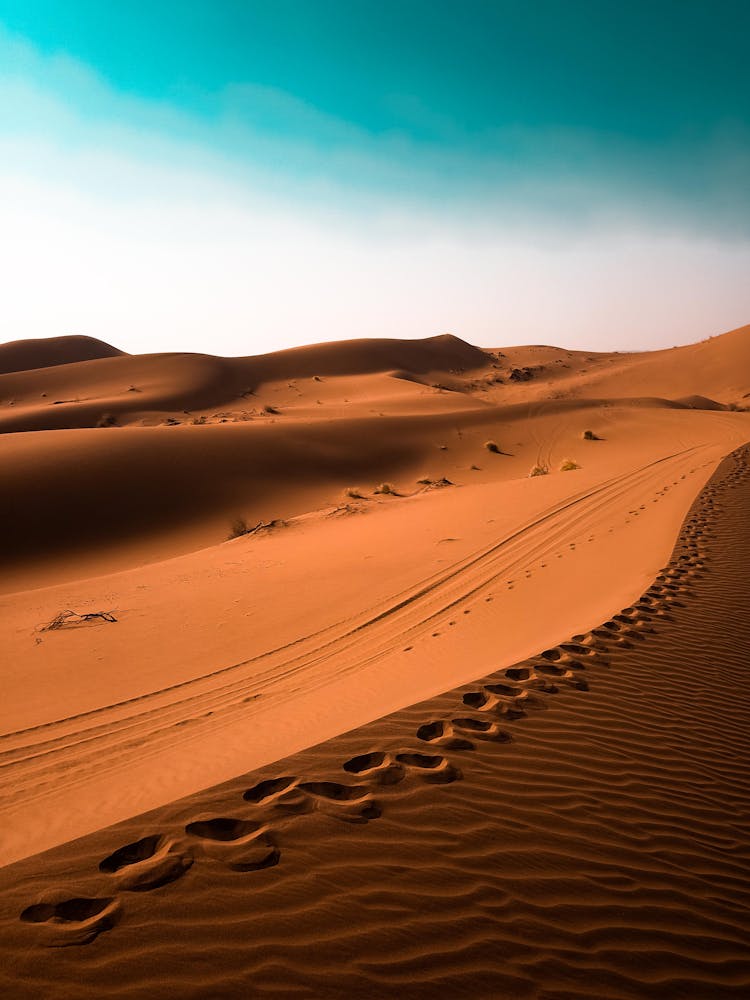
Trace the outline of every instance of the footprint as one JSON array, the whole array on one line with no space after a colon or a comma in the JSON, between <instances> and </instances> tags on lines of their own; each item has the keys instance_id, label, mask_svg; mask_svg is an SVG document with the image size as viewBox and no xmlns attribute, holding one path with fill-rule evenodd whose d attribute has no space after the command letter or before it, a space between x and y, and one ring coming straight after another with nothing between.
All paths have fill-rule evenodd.
<instances>
[{"instance_id":1,"label":"footprint","mask_svg":"<svg viewBox=\"0 0 750 1000\"><path fill-rule=\"evenodd\" d=\"M381 767L385 764L387 757L385 753L381 751L375 751L368 753L359 755L352 758L343 764L343 769L348 772L357 774L377 768Z\"/></svg>"},{"instance_id":2,"label":"footprint","mask_svg":"<svg viewBox=\"0 0 750 1000\"><path fill-rule=\"evenodd\" d=\"M489 683L484 686L483 690L464 693L462 700L464 705L477 711L499 715L506 721L513 721L524 717L525 713L522 705L520 696L524 693L525 688L515 685L499 683ZM546 682L539 678L534 683L544 686Z\"/></svg>"},{"instance_id":3,"label":"footprint","mask_svg":"<svg viewBox=\"0 0 750 1000\"><path fill-rule=\"evenodd\" d=\"M488 721L475 719L471 717L460 717L452 720L453 724L459 729L471 732L477 739L501 743L510 742L512 736L504 730L500 729L497 723Z\"/></svg>"},{"instance_id":4,"label":"footprint","mask_svg":"<svg viewBox=\"0 0 750 1000\"><path fill-rule=\"evenodd\" d=\"M329 801L344 802L361 800L368 795L368 789L361 785L346 785L329 781L321 782L304 782L299 785L300 789L317 798Z\"/></svg>"},{"instance_id":5,"label":"footprint","mask_svg":"<svg viewBox=\"0 0 750 1000\"><path fill-rule=\"evenodd\" d=\"M114 873L123 868L143 861L153 856L162 839L161 835L157 834L143 838L136 842L123 846L101 861L99 865L99 870L108 873Z\"/></svg>"},{"instance_id":6,"label":"footprint","mask_svg":"<svg viewBox=\"0 0 750 1000\"><path fill-rule=\"evenodd\" d=\"M281 817L288 816L299 816L313 811L315 807L315 801L295 784L286 791L274 798L271 804L275 814Z\"/></svg>"},{"instance_id":7,"label":"footprint","mask_svg":"<svg viewBox=\"0 0 750 1000\"><path fill-rule=\"evenodd\" d=\"M290 776L276 778L263 780L243 793L243 799L254 804L263 804L277 797L297 783L296 777Z\"/></svg>"},{"instance_id":8,"label":"footprint","mask_svg":"<svg viewBox=\"0 0 750 1000\"><path fill-rule=\"evenodd\" d=\"M474 745L469 740L462 738L453 736L451 729L444 721L435 721L426 723L419 727L416 734L418 739L428 742L435 742L440 741L443 746L450 749L463 751L464 750L474 750Z\"/></svg>"},{"instance_id":9,"label":"footprint","mask_svg":"<svg viewBox=\"0 0 750 1000\"><path fill-rule=\"evenodd\" d=\"M425 781L436 784L446 784L455 782L463 777L462 772L441 755L429 755L416 752L404 752L396 755L396 760L408 767L418 770Z\"/></svg>"},{"instance_id":10,"label":"footprint","mask_svg":"<svg viewBox=\"0 0 750 1000\"><path fill-rule=\"evenodd\" d=\"M487 732L492 729L492 722L486 720L476 719L469 717L460 717L452 720L453 725L461 729L468 730L478 733Z\"/></svg>"},{"instance_id":11,"label":"footprint","mask_svg":"<svg viewBox=\"0 0 750 1000\"><path fill-rule=\"evenodd\" d=\"M76 897L53 903L40 903L32 905L22 911L20 918L24 923L43 924L47 935L45 943L51 947L89 944L101 933L114 927L122 910L119 903L115 897L92 898Z\"/></svg>"},{"instance_id":12,"label":"footprint","mask_svg":"<svg viewBox=\"0 0 750 1000\"><path fill-rule=\"evenodd\" d=\"M99 863L99 870L116 878L119 889L129 891L149 891L174 882L189 870L193 863L193 858L190 853L176 849L175 843L158 834L146 837L118 849Z\"/></svg>"},{"instance_id":13,"label":"footprint","mask_svg":"<svg viewBox=\"0 0 750 1000\"><path fill-rule=\"evenodd\" d=\"M216 842L233 842L249 838L265 829L261 824L232 817L218 817L210 819L192 822L185 827L186 832L190 835L204 840Z\"/></svg>"},{"instance_id":14,"label":"footprint","mask_svg":"<svg viewBox=\"0 0 750 1000\"><path fill-rule=\"evenodd\" d=\"M537 664L536 669L537 673L559 677L565 674L565 669L552 663L546 663L542 664Z\"/></svg>"},{"instance_id":15,"label":"footprint","mask_svg":"<svg viewBox=\"0 0 750 1000\"><path fill-rule=\"evenodd\" d=\"M233 871L242 872L256 871L276 866L281 858L280 851L272 839L268 826L230 817L219 817L211 819L193 822L186 827L187 832L202 841L201 846L202 850L208 857L220 862Z\"/></svg>"},{"instance_id":16,"label":"footprint","mask_svg":"<svg viewBox=\"0 0 750 1000\"><path fill-rule=\"evenodd\" d=\"M532 675L531 669L527 667L511 667L513 668L508 668L503 671L504 674L509 680L522 681L531 679Z\"/></svg>"},{"instance_id":17,"label":"footprint","mask_svg":"<svg viewBox=\"0 0 750 1000\"><path fill-rule=\"evenodd\" d=\"M514 697L519 694L522 689L515 685L499 683L485 684L485 690L496 695L508 697ZM468 703L464 697L464 703L468 705Z\"/></svg>"},{"instance_id":18,"label":"footprint","mask_svg":"<svg viewBox=\"0 0 750 1000\"><path fill-rule=\"evenodd\" d=\"M463 703L468 707L479 709L483 707L487 704L489 699L485 693L480 691L476 692L466 692L463 696Z\"/></svg>"},{"instance_id":19,"label":"footprint","mask_svg":"<svg viewBox=\"0 0 750 1000\"><path fill-rule=\"evenodd\" d=\"M278 865L281 857L281 853L278 847L267 843L261 843L244 852L239 856L225 860L226 866L235 872L250 872L263 870Z\"/></svg>"},{"instance_id":20,"label":"footprint","mask_svg":"<svg viewBox=\"0 0 750 1000\"><path fill-rule=\"evenodd\" d=\"M351 758L342 765L344 770L350 773L361 774L366 773L381 785L395 785L405 778L405 773L401 765L391 763L388 755L381 751L375 751Z\"/></svg>"},{"instance_id":21,"label":"footprint","mask_svg":"<svg viewBox=\"0 0 750 1000\"><path fill-rule=\"evenodd\" d=\"M381 817L382 810L379 804L372 799L370 790L364 785L349 785L328 781L320 782L303 782L298 787L315 800L315 807L322 810L333 819L353 824L363 824ZM396 780L401 780L403 773ZM399 771L404 772L399 766Z\"/></svg>"},{"instance_id":22,"label":"footprint","mask_svg":"<svg viewBox=\"0 0 750 1000\"><path fill-rule=\"evenodd\" d=\"M379 804L374 801L370 801L355 811L350 810L345 812L331 813L333 817L341 821L353 824L363 824L377 819L382 816L382 810Z\"/></svg>"}]
</instances>

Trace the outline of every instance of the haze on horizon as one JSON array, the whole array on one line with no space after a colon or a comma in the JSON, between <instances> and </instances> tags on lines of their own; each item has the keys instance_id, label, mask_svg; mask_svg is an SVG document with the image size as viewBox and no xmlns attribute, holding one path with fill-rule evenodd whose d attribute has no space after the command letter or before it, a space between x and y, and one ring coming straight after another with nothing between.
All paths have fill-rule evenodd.
<instances>
[{"instance_id":1,"label":"haze on horizon","mask_svg":"<svg viewBox=\"0 0 750 1000\"><path fill-rule=\"evenodd\" d=\"M156 0L106 6L94 0L0 0L0 264L3 276L1 341L73 333L96 336L130 352L183 350L242 356L318 341L374 336L423 337L448 331L480 346L541 342L595 350L659 348L694 341L750 322L750 73L744 45L750 31L750 7L739 0L662 0L624 5L583 0L541 0L532 7L514 2L305 0Z\"/></svg>"}]
</instances>

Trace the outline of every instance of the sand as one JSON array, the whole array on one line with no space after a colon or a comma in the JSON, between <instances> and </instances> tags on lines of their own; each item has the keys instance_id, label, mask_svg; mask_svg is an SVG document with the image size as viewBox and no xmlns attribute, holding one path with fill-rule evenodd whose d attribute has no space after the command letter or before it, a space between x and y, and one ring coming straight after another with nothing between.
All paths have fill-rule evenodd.
<instances>
[{"instance_id":1,"label":"sand","mask_svg":"<svg viewBox=\"0 0 750 1000\"><path fill-rule=\"evenodd\" d=\"M0 621L5 649L1 727L0 938L7 995L247 996L435 996L741 997L748 986L746 726L741 678L747 652L745 567L750 543L742 516L750 494L745 455L749 327L700 344L647 355L597 355L534 347L482 352L451 337L325 345L249 359L112 355L94 341L87 361L56 341L19 371L15 344L0 384L4 561L0 577ZM77 611L58 628L46 628L65 610ZM250 531L228 538L240 518Z\"/></svg>"}]
</instances>

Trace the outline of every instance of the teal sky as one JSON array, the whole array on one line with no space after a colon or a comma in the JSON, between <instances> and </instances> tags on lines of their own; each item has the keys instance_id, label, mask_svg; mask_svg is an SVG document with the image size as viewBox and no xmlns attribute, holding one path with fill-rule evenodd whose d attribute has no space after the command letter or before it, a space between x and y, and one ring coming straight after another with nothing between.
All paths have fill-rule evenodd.
<instances>
[{"instance_id":1,"label":"teal sky","mask_svg":"<svg viewBox=\"0 0 750 1000\"><path fill-rule=\"evenodd\" d=\"M6 212L3 255L17 278L18 299L4 308L2 339L82 331L134 350L187 348L245 353L312 340L364 335L423 336L447 329L483 344L541 341L626 349L692 340L750 320L750 59L750 4L733 0L671 2L420 0L244 0L128 0L0 0L0 204ZM34 305L27 292L39 280L48 282L47 305ZM81 258L96 288L76 271L72 258ZM217 297L221 300L210 336L204 332Z\"/></svg>"}]
</instances>

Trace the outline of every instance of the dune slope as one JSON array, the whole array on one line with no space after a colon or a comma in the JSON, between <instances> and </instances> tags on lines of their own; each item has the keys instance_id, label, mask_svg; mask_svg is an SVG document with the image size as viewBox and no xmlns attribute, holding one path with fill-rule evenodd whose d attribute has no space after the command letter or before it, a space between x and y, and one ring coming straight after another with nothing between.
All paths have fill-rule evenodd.
<instances>
[{"instance_id":1,"label":"dune slope","mask_svg":"<svg viewBox=\"0 0 750 1000\"><path fill-rule=\"evenodd\" d=\"M744 680L750 644L746 630L736 628L750 613L745 577L750 548L746 512L750 497L750 455L745 447L723 462L689 512L669 563L643 595L596 627L539 650L530 658L233 781L3 870L0 874L0 980L7 995L200 997L293 996L426 998L437 995L545 998L610 997L620 1000L745 997L750 987L750 913L745 896L749 866L750 705Z\"/></svg>"},{"instance_id":2,"label":"dune slope","mask_svg":"<svg viewBox=\"0 0 750 1000\"><path fill-rule=\"evenodd\" d=\"M519 660L567 632L586 631L615 607L632 602L667 557L688 507L723 456L750 438L748 413L727 411L718 376L689 402L676 400L671 367L658 356L587 355L538 346L485 353L445 336L417 343L372 341L316 346L254 359L223 359L192 355L105 358L22 373L29 391L46 379L97 392L149 398L148 406L235 393L250 380L249 410L214 411L166 426L157 409L125 426L75 426L0 434L0 534L0 626L3 638L0 795L0 864L8 863L259 767ZM635 364L660 368L651 397L639 396ZM717 358L724 343L734 359L749 337L739 332L706 343ZM621 395L589 395L593 378L612 378ZM119 369L144 376L131 394Z\"/></svg>"}]
</instances>

